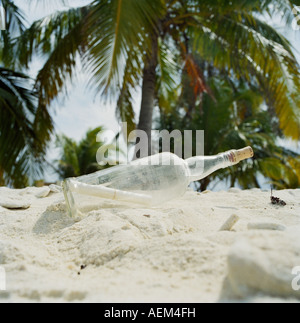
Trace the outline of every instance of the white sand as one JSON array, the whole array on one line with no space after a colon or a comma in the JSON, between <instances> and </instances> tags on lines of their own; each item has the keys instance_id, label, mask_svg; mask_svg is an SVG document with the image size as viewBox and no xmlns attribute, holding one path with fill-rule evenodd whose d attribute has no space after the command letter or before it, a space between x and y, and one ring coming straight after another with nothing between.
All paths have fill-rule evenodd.
<instances>
[{"instance_id":1,"label":"white sand","mask_svg":"<svg viewBox=\"0 0 300 323\"><path fill-rule=\"evenodd\" d=\"M170 202L159 208L147 209L127 205L115 204L111 201L103 201L99 210L91 212L78 223L67 216L62 194L54 193L55 187L50 192L48 188L30 188L18 191L0 188L0 266L6 271L6 291L0 291L0 302L190 302L211 302L236 301L240 302L289 301L300 301L300 292L291 288L300 285L300 280L292 272L293 268L300 265L300 190L278 191L273 194L288 202L286 207L270 205L270 194L256 189L247 191L232 189L226 192L198 194L190 191L181 199ZM19 209L9 210L5 207L14 207ZM82 264L87 268L81 269Z\"/></svg>"}]
</instances>

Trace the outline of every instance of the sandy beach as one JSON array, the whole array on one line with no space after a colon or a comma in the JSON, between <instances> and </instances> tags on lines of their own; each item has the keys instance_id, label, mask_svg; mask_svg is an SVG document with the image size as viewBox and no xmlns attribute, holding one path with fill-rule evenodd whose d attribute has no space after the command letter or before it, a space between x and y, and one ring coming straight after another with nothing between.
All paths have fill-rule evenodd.
<instances>
[{"instance_id":1,"label":"sandy beach","mask_svg":"<svg viewBox=\"0 0 300 323\"><path fill-rule=\"evenodd\" d=\"M244 191L234 188L228 191L196 193L190 190L180 199L168 203L158 208L147 209L127 204L120 204L107 200L99 200L99 209L91 211L78 221L67 216L62 193L53 187L29 188L21 190L0 189L0 266L6 272L6 290L0 292L0 302L178 302L299 302L300 292L296 287L300 284L300 277L292 270L300 264L300 190L276 191L272 194L286 201L286 206L270 205L270 192L255 189Z\"/></svg>"}]
</instances>

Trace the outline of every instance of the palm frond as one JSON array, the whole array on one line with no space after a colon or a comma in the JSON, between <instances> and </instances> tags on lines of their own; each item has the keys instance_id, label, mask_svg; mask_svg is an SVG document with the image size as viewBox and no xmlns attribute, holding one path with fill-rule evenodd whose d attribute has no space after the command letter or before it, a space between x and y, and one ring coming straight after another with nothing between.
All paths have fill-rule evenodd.
<instances>
[{"instance_id":1,"label":"palm frond","mask_svg":"<svg viewBox=\"0 0 300 323\"><path fill-rule=\"evenodd\" d=\"M83 31L84 20L88 12L88 6L81 8L73 8L67 11L54 13L55 14L37 21L19 38L17 50L18 56L22 65L28 66L33 57L34 53L38 52L47 57L46 61L36 78L35 88L39 98L39 115L43 115L53 99L56 98L61 91L66 88L66 81L71 79L74 73L77 56L85 50L86 42L86 38Z\"/></svg>"},{"instance_id":2,"label":"palm frond","mask_svg":"<svg viewBox=\"0 0 300 323\"><path fill-rule=\"evenodd\" d=\"M209 13L209 15L227 14L251 12L257 14L267 14L271 17L280 14L287 23L291 22L293 18L292 12L292 8L296 5L300 5L300 1L298 0L236 0L231 1L221 0L214 1L204 0L194 0L190 2L195 14L197 14L199 11L205 13Z\"/></svg>"},{"instance_id":3,"label":"palm frond","mask_svg":"<svg viewBox=\"0 0 300 323\"><path fill-rule=\"evenodd\" d=\"M135 54L129 51L124 71L123 81L121 86L116 108L116 115L117 119L121 122L127 122L128 131L130 132L136 129L135 113L134 108L134 99L132 95L136 88L142 76L142 66L135 64L134 58Z\"/></svg>"},{"instance_id":4,"label":"palm frond","mask_svg":"<svg viewBox=\"0 0 300 323\"><path fill-rule=\"evenodd\" d=\"M6 69L0 68L0 144L1 148L0 153L0 169L4 176L7 185L19 185L26 179L34 176L41 173L41 167L45 150L45 143L39 136L37 129L40 125L39 121L36 117L36 108L37 98L35 93L27 87L28 83L28 77L20 73L17 73Z\"/></svg>"},{"instance_id":5,"label":"palm frond","mask_svg":"<svg viewBox=\"0 0 300 323\"><path fill-rule=\"evenodd\" d=\"M13 1L7 0L3 0L2 3L5 9L6 15L6 30L0 31L0 61L3 66L14 69L17 65L15 58L15 38L22 34L26 28L25 26L26 22L24 14L15 4Z\"/></svg>"},{"instance_id":6,"label":"palm frond","mask_svg":"<svg viewBox=\"0 0 300 323\"><path fill-rule=\"evenodd\" d=\"M132 89L130 89L127 82L124 82L117 102L116 115L117 119L121 122L126 122L127 124L127 128L129 133L136 129L135 114L133 103L132 92L131 94Z\"/></svg>"},{"instance_id":7,"label":"palm frond","mask_svg":"<svg viewBox=\"0 0 300 323\"><path fill-rule=\"evenodd\" d=\"M64 135L61 135L56 137L56 147L60 148L61 150L61 156L60 160L57 161L58 165L59 175L63 178L65 178L79 176L80 172L79 161L78 162L77 149L77 143L73 140Z\"/></svg>"},{"instance_id":8,"label":"palm frond","mask_svg":"<svg viewBox=\"0 0 300 323\"><path fill-rule=\"evenodd\" d=\"M159 107L165 111L170 112L172 108L171 106L174 101L176 95L178 98L178 88L180 83L181 77L181 65L178 61L179 53L177 51L174 43L169 43L159 38L158 64L157 81L157 89L156 89L158 100ZM174 100L170 100L171 95ZM170 48L174 48L172 52Z\"/></svg>"},{"instance_id":9,"label":"palm frond","mask_svg":"<svg viewBox=\"0 0 300 323\"><path fill-rule=\"evenodd\" d=\"M124 70L129 53L131 53L131 60L133 65L139 66L144 52L150 52L150 38L145 35L152 33L156 28L157 22L164 8L164 1L160 0L146 1L148 0L133 0L129 1L123 0L112 0L110 1L95 1L89 17L88 28L90 36L89 47L89 51L86 59L89 70L92 75L94 84L98 89L101 94L114 94L119 85L124 75Z\"/></svg>"},{"instance_id":10,"label":"palm frond","mask_svg":"<svg viewBox=\"0 0 300 323\"><path fill-rule=\"evenodd\" d=\"M256 80L265 96L265 99L270 108L275 110L280 121L281 127L285 135L294 139L300 139L299 98L299 91L300 87L299 76L300 76L298 63L289 46L288 42L274 30L262 22L257 18L249 19L249 15L241 22L242 13L239 18L231 17L221 17L219 23L199 19L197 24L190 27L191 32L194 40L194 49L201 54L204 59L210 61L216 66L222 69L226 68L233 71L237 75L245 78L250 82ZM258 30L255 29L259 26Z\"/></svg>"},{"instance_id":11,"label":"palm frond","mask_svg":"<svg viewBox=\"0 0 300 323\"><path fill-rule=\"evenodd\" d=\"M72 139L64 135L57 136L56 142L56 146L60 149L60 159L57 161L59 174L62 178L75 177L92 173L104 168L97 163L96 155L100 147L103 147L105 143L101 139L104 129L103 127L98 127L88 131L83 139L78 143ZM105 147L109 150L116 151L116 146L113 144L106 144Z\"/></svg>"},{"instance_id":12,"label":"palm frond","mask_svg":"<svg viewBox=\"0 0 300 323\"><path fill-rule=\"evenodd\" d=\"M31 61L34 54L49 56L56 48L56 47L62 44L67 36L73 33L74 42L76 39L74 36L74 30L76 30L78 39L77 43L79 47L84 32L78 28L84 26L84 20L88 12L89 6L86 7L74 8L64 11L59 11L36 21L17 38L16 50L16 54L22 65L28 67L28 65ZM81 44L83 48L85 43Z\"/></svg>"}]
</instances>

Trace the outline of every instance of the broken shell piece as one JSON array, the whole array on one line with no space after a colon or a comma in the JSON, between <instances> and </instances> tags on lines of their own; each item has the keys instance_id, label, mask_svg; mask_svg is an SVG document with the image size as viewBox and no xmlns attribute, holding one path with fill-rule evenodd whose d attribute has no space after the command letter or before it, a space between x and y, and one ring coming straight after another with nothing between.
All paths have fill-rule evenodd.
<instances>
[{"instance_id":1,"label":"broken shell piece","mask_svg":"<svg viewBox=\"0 0 300 323\"><path fill-rule=\"evenodd\" d=\"M0 206L1 206L7 209L28 209L31 205L31 203L24 199L17 196L13 197L14 198L6 197L2 196L1 198L0 196Z\"/></svg>"},{"instance_id":2,"label":"broken shell piece","mask_svg":"<svg viewBox=\"0 0 300 323\"><path fill-rule=\"evenodd\" d=\"M39 198L43 198L47 197L50 193L50 188L45 186L46 187L39 188L35 194L36 197Z\"/></svg>"},{"instance_id":3,"label":"broken shell piece","mask_svg":"<svg viewBox=\"0 0 300 323\"><path fill-rule=\"evenodd\" d=\"M51 184L49 187L51 192L54 193L58 193L62 192L62 187L54 184Z\"/></svg>"},{"instance_id":4,"label":"broken shell piece","mask_svg":"<svg viewBox=\"0 0 300 323\"><path fill-rule=\"evenodd\" d=\"M47 197L50 193L50 188L46 186L42 187L31 187L25 188L25 189L20 191L20 195L24 196L25 195L31 195L36 197L37 198L43 198Z\"/></svg>"},{"instance_id":5,"label":"broken shell piece","mask_svg":"<svg viewBox=\"0 0 300 323\"><path fill-rule=\"evenodd\" d=\"M273 223L248 223L248 230L268 230L281 231L285 231L285 226L279 224Z\"/></svg>"},{"instance_id":6,"label":"broken shell piece","mask_svg":"<svg viewBox=\"0 0 300 323\"><path fill-rule=\"evenodd\" d=\"M229 217L229 218L222 226L219 230L220 231L230 231L237 222L238 222L239 218L237 215L233 215Z\"/></svg>"}]
</instances>

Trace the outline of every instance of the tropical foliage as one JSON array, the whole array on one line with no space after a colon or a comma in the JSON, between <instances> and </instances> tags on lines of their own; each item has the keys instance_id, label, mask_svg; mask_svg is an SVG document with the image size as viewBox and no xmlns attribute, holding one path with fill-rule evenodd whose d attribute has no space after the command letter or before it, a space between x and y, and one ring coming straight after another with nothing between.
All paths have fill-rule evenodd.
<instances>
[{"instance_id":1,"label":"tropical foliage","mask_svg":"<svg viewBox=\"0 0 300 323\"><path fill-rule=\"evenodd\" d=\"M224 130L222 145L236 137L241 139L240 134L252 129L254 140L258 140L265 133L273 143L279 134L296 140L300 138L300 90L299 66L288 41L266 22L265 16L281 15L288 25L294 19L292 9L294 5L300 5L300 0L215 0L94 0L88 5L57 12L33 23L29 28L25 28L23 15L11 0L3 0L8 19L8 31L1 33L0 57L2 66L7 69L25 71L37 54L44 59L45 63L38 73L31 94L37 101L34 106L27 107L23 104L23 115L32 129L31 138L27 133L26 142L18 146L13 157L9 151L1 150L2 161L6 160L7 153L15 165L9 169L0 164L0 171L8 173L1 178L9 178L17 174L16 169L24 175L27 171L26 164L30 158L22 158L25 150L38 162L54 129L49 111L50 104L66 87L75 74L76 67L81 64L90 77L89 84L103 97L117 101L117 117L122 121L128 121L129 130L136 128L146 131L151 139L154 106L158 106L164 115L184 116L179 112L184 95L191 97L187 107L185 121L207 130L206 137L212 138L208 133L212 125L209 116L215 109L218 128ZM142 92L140 115L137 124L133 107L134 93L141 86ZM240 102L236 95L247 95L251 109L237 111L230 108ZM12 126L1 129L1 137L11 143L15 134ZM288 158L284 161L293 172L298 160ZM220 148L211 141L208 145L210 151ZM265 167L265 171L270 178L277 177L270 174L271 167ZM254 137L257 123L263 128ZM18 114L13 115L10 110L11 125ZM228 120L227 127L221 127L224 120ZM226 91L226 103L221 91ZM257 165L258 170L263 172L263 166ZM252 102L252 96L256 98L259 102ZM261 111L261 103L267 108ZM220 112L220 106L228 107ZM215 70L220 72L215 79ZM35 141L34 149L29 145ZM202 114L196 115L199 108ZM75 174L79 166L75 166ZM27 87L30 92L30 82ZM32 138L38 138L38 143Z\"/></svg>"},{"instance_id":2,"label":"tropical foliage","mask_svg":"<svg viewBox=\"0 0 300 323\"><path fill-rule=\"evenodd\" d=\"M57 161L58 165L58 172L61 178L63 179L71 177L76 177L89 174L98 171L110 166L100 166L96 159L97 153L100 147L105 146L106 150L113 149L115 151L118 149L112 144L107 144L101 140L101 136L104 130L103 127L98 127L88 131L83 139L78 143L74 140L64 135L57 136L56 145L60 150L60 159Z\"/></svg>"},{"instance_id":3,"label":"tropical foliage","mask_svg":"<svg viewBox=\"0 0 300 323\"><path fill-rule=\"evenodd\" d=\"M186 1L176 0L95 0L89 5L54 14L36 22L24 33L18 42L16 51L22 64L28 64L34 52L40 52L49 58L38 75L36 86L44 103L50 103L63 88L66 80L72 77L79 55L90 74L90 83L96 88L100 95L118 95L118 116L133 125L132 90L142 85L142 104L138 128L151 134L154 102L159 84L159 96L162 101L165 94L173 91L182 69L187 71L193 79L194 91L200 93L210 91L205 85L205 76L195 61L195 54L199 55L206 61L221 69L250 81L254 80L263 91L263 96L270 110L274 111L279 118L280 126L286 136L296 139L300 139L299 110L299 68L290 45L286 39L262 19L263 15L281 14L289 24L293 18L292 7L299 1L257 0L240 0L226 1L190 0ZM171 52L180 57L180 61L172 59Z\"/></svg>"},{"instance_id":4,"label":"tropical foliage","mask_svg":"<svg viewBox=\"0 0 300 323\"><path fill-rule=\"evenodd\" d=\"M28 86L28 77L22 74L18 73L2 68L0 68L0 166L0 185L12 185L19 187L27 184L30 174L32 178L40 169L35 166L41 165L45 151L44 141L40 141L39 130L41 124L38 118L38 112L36 106L37 97Z\"/></svg>"},{"instance_id":5,"label":"tropical foliage","mask_svg":"<svg viewBox=\"0 0 300 323\"><path fill-rule=\"evenodd\" d=\"M16 67L15 54L16 37L25 31L24 21L24 17L18 8L14 5L13 1L2 1L6 9L7 23L7 30L0 32L0 142L0 185L12 185L16 187L22 187L33 182L34 178L41 173L43 160L53 127L52 121L46 106L42 104L38 105L38 94L33 88L33 82L26 74L13 71Z\"/></svg>"},{"instance_id":6,"label":"tropical foliage","mask_svg":"<svg viewBox=\"0 0 300 323\"><path fill-rule=\"evenodd\" d=\"M205 155L212 155L234 148L240 148L251 145L255 152L255 157L236 166L216 173L202 180L197 188L202 191L216 184L216 178L229 182L229 187L237 184L243 188L260 187L266 180L277 188L296 188L300 186L299 165L300 159L298 155L292 151L278 145L278 139L282 134L277 116L271 116L264 103L264 99L261 89L243 80L238 80L229 77L211 66L207 65L203 69L210 74L207 80L207 85L215 95L213 97L205 93L200 101L191 93L190 81L187 73L183 75L182 86L177 90L178 96L175 100L170 98L167 105L167 109L162 109L160 116L157 121L157 126L159 130L187 129L194 130L201 129L205 130ZM257 179L263 179L263 183Z\"/></svg>"}]
</instances>

